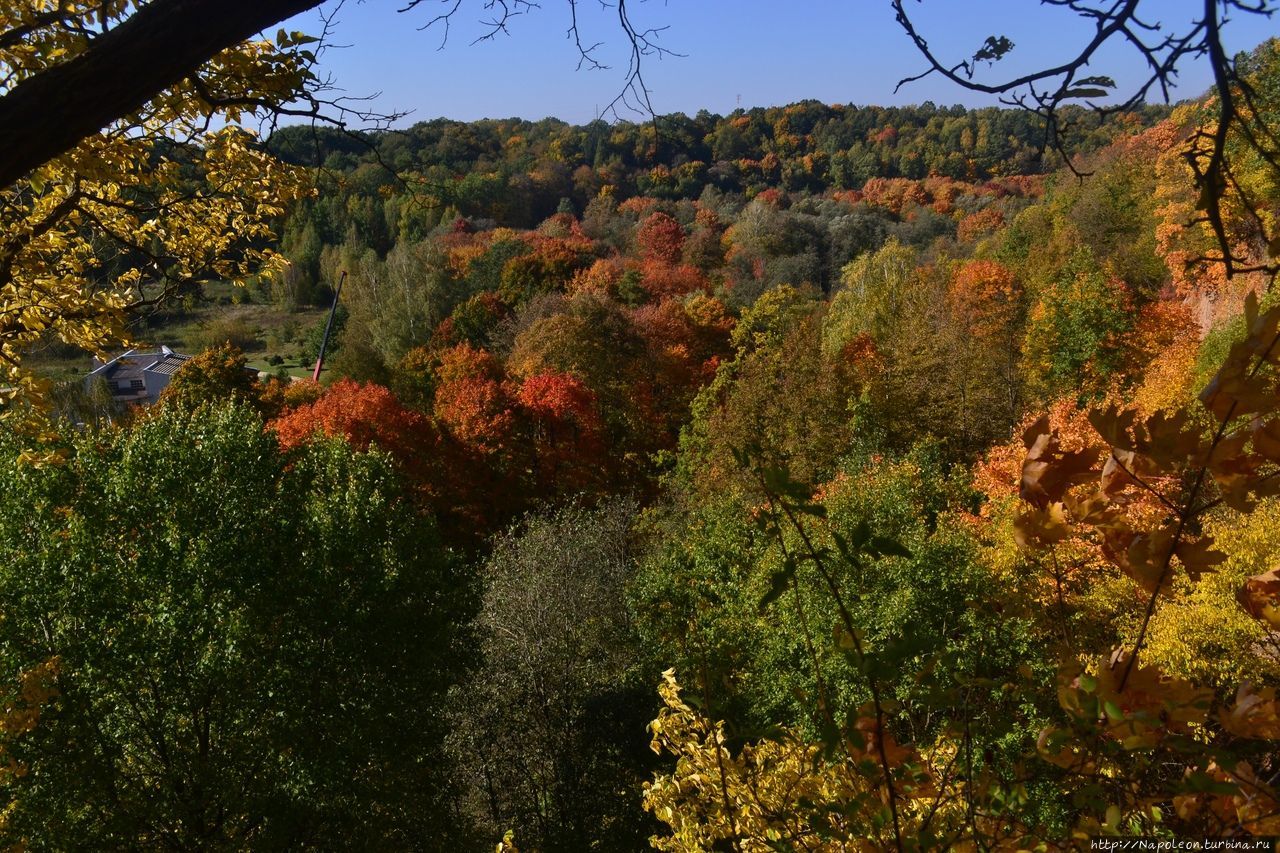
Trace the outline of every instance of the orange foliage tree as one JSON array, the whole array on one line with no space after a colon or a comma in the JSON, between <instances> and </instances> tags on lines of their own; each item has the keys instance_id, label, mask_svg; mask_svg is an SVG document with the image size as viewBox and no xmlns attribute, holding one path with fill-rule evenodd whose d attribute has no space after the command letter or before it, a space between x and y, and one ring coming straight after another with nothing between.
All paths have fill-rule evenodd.
<instances>
[{"instance_id":1,"label":"orange foliage tree","mask_svg":"<svg viewBox=\"0 0 1280 853\"><path fill-rule=\"evenodd\" d=\"M442 352L435 393L434 410L436 419L456 439L469 448L485 456L504 455L510 451L516 424L513 392L502 365L492 354L464 343Z\"/></svg>"},{"instance_id":2,"label":"orange foliage tree","mask_svg":"<svg viewBox=\"0 0 1280 853\"><path fill-rule=\"evenodd\" d=\"M1122 819L1144 823L1159 819L1152 804L1170 798L1183 829L1198 834L1244 833L1270 835L1280 830L1280 794L1272 779L1276 741L1280 740L1280 703L1273 688L1245 683L1232 695L1221 695L1141 661L1159 604L1194 588L1225 559L1205 525L1214 514L1252 512L1260 500L1280 494L1280 307L1259 314L1256 299L1246 301L1247 337L1233 346L1222 368L1200 395L1201 412L1187 407L1147 414L1115 405L1088 413L1090 433L1067 444L1046 416L1027 429L1019 492L1027 507L1014 522L1019 541L1032 550L1051 554L1060 543L1079 538L1093 543L1107 563L1132 581L1142 601L1140 615L1125 644L1108 653L1073 648L1060 673L1059 698L1066 720L1041 732L1040 755L1073 775L1098 803L1110 803L1105 821L1085 816L1081 831L1117 826ZM1239 591L1242 606L1273 631L1280 627L1275 602L1280 591L1274 571L1250 578ZM1167 771L1171 764L1185 769L1171 777Z\"/></svg>"}]
</instances>

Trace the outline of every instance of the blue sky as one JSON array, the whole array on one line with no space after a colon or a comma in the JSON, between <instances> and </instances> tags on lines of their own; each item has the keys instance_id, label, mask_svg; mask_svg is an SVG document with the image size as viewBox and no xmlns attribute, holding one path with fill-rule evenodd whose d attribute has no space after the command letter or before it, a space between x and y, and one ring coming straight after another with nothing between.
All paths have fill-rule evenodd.
<instances>
[{"instance_id":1,"label":"blue sky","mask_svg":"<svg viewBox=\"0 0 1280 853\"><path fill-rule=\"evenodd\" d=\"M638 26L667 26L660 43L683 56L647 60L645 70L655 108L659 113L708 111L725 114L737 107L769 106L813 98L829 103L888 104L920 103L982 105L995 102L935 77L892 91L898 79L922 70L922 61L896 22L886 0L628 0L631 17ZM442 30L418 31L441 7L441 0L424 0L415 11L396 13L405 0L348 0L339 12L335 42L351 46L325 52L323 69L350 95L381 93L375 105L383 111L413 111L403 124L442 116L463 120L517 116L530 119L553 116L574 122L587 121L614 98L622 85L626 46L612 9L601 9L598 0L580 0L580 18L587 40L604 42L600 56L614 67L604 71L576 71L577 55L566 35L570 17L566 0L541 0L541 7L511 21L510 34L477 44L470 43L483 31L484 0L463 0L447 44L440 49ZM971 55L988 35L1003 34L1014 40L1015 50L989 74L1003 76L1067 59L1088 37L1092 27L1060 9L1044 8L1035 0L909 0L908 7L931 46L948 59ZM1280 21L1245 15L1227 25L1223 34L1231 50L1247 49L1280 31ZM1090 71L1133 84L1143 67L1133 54L1111 50ZM1168 27L1185 25L1203 5L1197 0L1145 0ZM1184 67L1174 98L1192 97L1211 83L1202 62ZM319 28L315 12L297 17L286 26L313 32Z\"/></svg>"}]
</instances>

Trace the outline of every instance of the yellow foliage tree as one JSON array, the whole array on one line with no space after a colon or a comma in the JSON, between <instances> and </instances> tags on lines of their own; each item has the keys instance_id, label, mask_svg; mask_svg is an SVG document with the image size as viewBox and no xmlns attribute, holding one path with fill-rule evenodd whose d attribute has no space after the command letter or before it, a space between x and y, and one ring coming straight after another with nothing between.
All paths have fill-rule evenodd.
<instances>
[{"instance_id":1,"label":"yellow foliage tree","mask_svg":"<svg viewBox=\"0 0 1280 853\"><path fill-rule=\"evenodd\" d=\"M1280 492L1280 306L1262 312L1252 296L1245 303L1246 332L1197 402L1149 413L1116 405L1084 412L1066 404L1027 425L1023 459L997 452L985 464L978 481L999 501L991 521L1013 537L1044 577L1038 610L1063 629L1060 641L1045 646L1061 663L1051 685L1033 685L1029 666L1001 689L1018 692L1018 679L1028 679L1027 701L1058 705L1048 725L1041 725L1035 752L1055 770L1035 783L1073 805L1061 824L1025 825L1025 815L1007 806L1029 796L1018 774L1010 784L969 765L967 728L959 723L911 745L899 745L888 734L903 729L900 705L874 697L887 670L867 651L852 619L836 629L836 643L854 658L875 700L843 717L832 703L816 663L818 738L789 731L731 750L724 726L682 700L672 672L660 688L663 707L653 725L654 749L676 756L675 769L646 787L645 806L671 829L654 844L666 850L813 850L1044 847L1103 834L1271 835L1280 830L1280 794L1275 783L1275 744L1280 738L1277 657L1280 623L1280 574L1275 534ZM857 565L856 541L837 541L834 550L809 537L797 516L827 517L783 472L761 473L769 513L780 507L800 541L761 604L800 589L795 570L802 561L814 567L842 614L847 590L825 564L840 558ZM1108 618L1072 619L1089 607L1078 591L1094 588L1131 602ZM993 486L1000 481L1016 482L1021 507L1016 512ZM1071 630L1081 620L1106 630Z\"/></svg>"},{"instance_id":2,"label":"yellow foliage tree","mask_svg":"<svg viewBox=\"0 0 1280 853\"><path fill-rule=\"evenodd\" d=\"M193 55L194 65L159 80L163 85L68 147L50 138L47 159L15 147L15 157L37 157L38 166L0 189L0 393L6 415L27 411L43 387L23 366L23 355L36 342L52 336L95 353L128 340L123 323L129 311L152 305L207 279L242 281L249 276L279 272L283 263L269 248L273 222L307 189L303 174L271 157L255 134L238 123L275 116L316 84L309 36L281 31L274 38L232 42L232 47ZM0 10L0 108L17 113L28 94L58 78L69 81L126 41L173 3L21 2ZM81 116L56 116L66 104L54 103L46 109L61 121L80 123ZM29 129L32 137L46 137L43 127ZM243 16L242 3L225 14ZM167 49L151 42L150 51Z\"/></svg>"},{"instance_id":3,"label":"yellow foliage tree","mask_svg":"<svg viewBox=\"0 0 1280 853\"><path fill-rule=\"evenodd\" d=\"M824 759L822 747L789 734L744 747L736 756L729 751L723 723L712 721L683 701L673 669L666 672L658 691L664 707L651 725L653 751L675 755L677 763L674 773L658 776L644 791L644 807L669 826L671 835L650 840L656 850L685 851L722 849L726 841L743 851L765 851L779 848L839 852L885 808L875 784L855 760L831 761ZM887 826L881 826L885 837L865 840L871 849L893 842ZM871 759L871 778L877 772Z\"/></svg>"}]
</instances>

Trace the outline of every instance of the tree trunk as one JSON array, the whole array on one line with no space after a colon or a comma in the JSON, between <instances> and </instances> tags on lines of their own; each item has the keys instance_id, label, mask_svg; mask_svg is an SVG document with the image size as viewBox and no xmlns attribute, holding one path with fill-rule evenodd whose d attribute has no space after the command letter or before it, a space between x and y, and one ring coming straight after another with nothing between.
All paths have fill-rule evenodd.
<instances>
[{"instance_id":1,"label":"tree trunk","mask_svg":"<svg viewBox=\"0 0 1280 853\"><path fill-rule=\"evenodd\" d=\"M215 54L295 14L319 5L323 0L154 0L90 44L85 52L60 65L22 81L0 99L0 188L9 186L39 166L74 147L81 140L143 106L152 97L191 74Z\"/></svg>"}]
</instances>

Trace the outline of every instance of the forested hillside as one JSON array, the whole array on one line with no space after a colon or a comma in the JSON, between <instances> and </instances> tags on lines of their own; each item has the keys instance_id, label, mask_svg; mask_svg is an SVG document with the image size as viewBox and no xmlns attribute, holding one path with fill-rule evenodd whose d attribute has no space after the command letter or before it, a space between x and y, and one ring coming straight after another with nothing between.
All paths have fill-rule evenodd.
<instances>
[{"instance_id":1,"label":"forested hillside","mask_svg":"<svg viewBox=\"0 0 1280 853\"><path fill-rule=\"evenodd\" d=\"M857 190L872 178L924 178L932 175L970 181L1043 172L1044 127L1037 117L1022 110L919 107L829 106L811 100L782 107L739 110L726 118L702 112L694 117L667 115L642 124L597 122L577 127L550 118L536 123L514 119L465 123L443 119L419 123L403 131L354 135L327 128L287 127L272 135L272 149L289 162L324 168L339 181L315 203L314 212L299 210L300 224L313 223L322 242L339 242L352 222L379 251L402 235L413 240L450 213L496 221L499 226L533 228L567 201L580 213L605 186L613 187L620 200L637 194L664 200L697 199L708 188L751 196L768 189L817 194L832 190ZM1070 153L1092 152L1121 134L1152 124L1169 111L1153 106L1102 122L1093 112L1078 107L1065 110L1063 149ZM384 211L386 230L349 208L350 195L368 197L388 185L397 191L414 189L454 209L438 209L435 222L396 203Z\"/></svg>"},{"instance_id":2,"label":"forested hillside","mask_svg":"<svg viewBox=\"0 0 1280 853\"><path fill-rule=\"evenodd\" d=\"M795 105L631 124L437 120L377 135L285 127L267 145L289 199L250 181L265 223L238 236L264 267L215 267L214 285L180 287L128 319L127 335L159 343L199 315L204 351L178 370L156 407L122 409L77 380L49 392L52 419L28 418L0 436L0 842L15 849L638 850L1071 849L1099 836L1280 836L1280 308L1273 289L1280 168L1258 141L1227 133L1231 180L1221 186L1222 230L1208 217L1186 140L1214 133L1214 97L1105 117L1069 109L1060 152L1044 151L1041 121L1026 110ZM124 253L83 246L82 275L143 276L200 234L199 210L185 231L141 214ZM1253 127L1280 128L1280 42L1268 41L1238 62ZM344 282L322 382L288 375L316 358L325 306ZM231 151L224 169L174 164L183 188L248 170ZM43 326L23 341L34 363L56 345ZM260 383L245 369L247 348L278 374ZM20 258L40 275L57 245ZM1214 253L1223 239L1239 261L1232 276ZM162 188L160 207L204 197ZM54 205L38 192L26 199L33 216ZM129 189L91 196L103 210Z\"/></svg>"}]
</instances>

